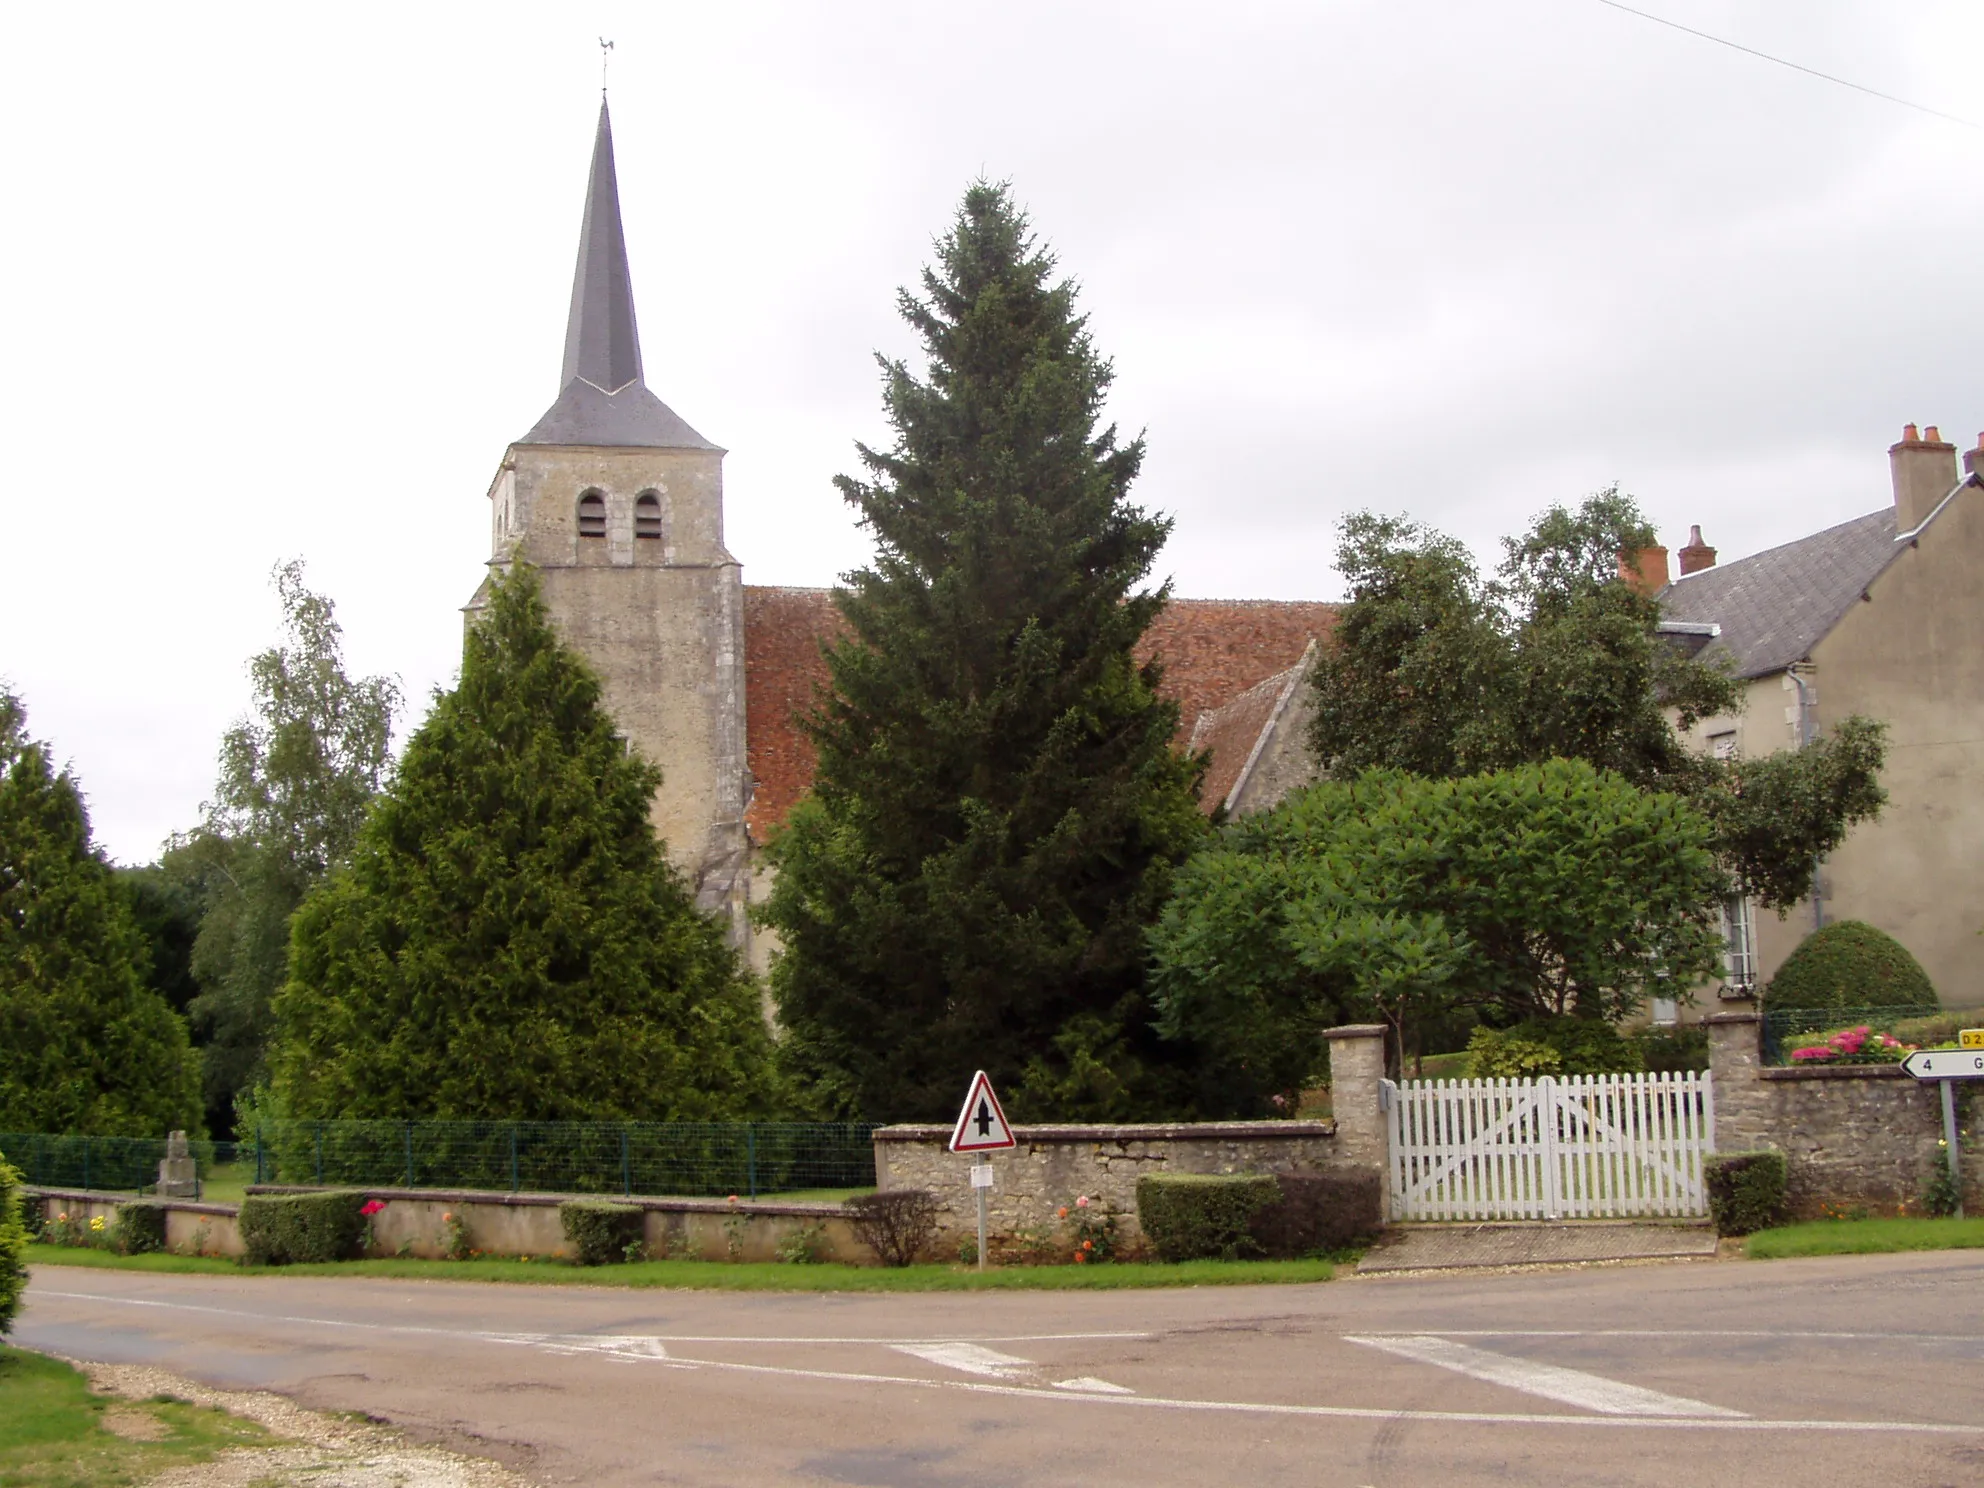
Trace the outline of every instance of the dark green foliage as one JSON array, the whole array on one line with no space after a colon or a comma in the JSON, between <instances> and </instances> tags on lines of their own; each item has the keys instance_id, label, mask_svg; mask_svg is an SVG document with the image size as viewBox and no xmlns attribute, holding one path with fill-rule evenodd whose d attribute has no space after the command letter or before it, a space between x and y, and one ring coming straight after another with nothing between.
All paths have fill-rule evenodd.
<instances>
[{"instance_id":1,"label":"dark green foliage","mask_svg":"<svg viewBox=\"0 0 1984 1488\"><path fill-rule=\"evenodd\" d=\"M1637 1040L1644 1070L1655 1073L1705 1071L1710 1068L1708 1033L1705 1025L1694 1024L1665 1028L1650 1028L1639 1034Z\"/></svg>"},{"instance_id":2,"label":"dark green foliage","mask_svg":"<svg viewBox=\"0 0 1984 1488\"><path fill-rule=\"evenodd\" d=\"M1785 1155L1775 1150L1708 1154L1705 1160L1705 1178L1712 1220L1718 1233L1727 1236L1746 1235L1782 1222L1785 1216L1788 1167Z\"/></svg>"},{"instance_id":3,"label":"dark green foliage","mask_svg":"<svg viewBox=\"0 0 1984 1488\"><path fill-rule=\"evenodd\" d=\"M385 677L347 678L333 603L305 587L300 560L277 566L273 578L283 610L283 639L251 660L252 711L223 736L215 798L199 831L176 843L159 866L164 876L198 898L201 912L191 968L202 989L191 1010L202 1044L207 1109L231 1118L236 1098L266 1079L273 1000L286 980L292 916L310 888L347 857L371 800L388 771L391 722L401 699L396 681Z\"/></svg>"},{"instance_id":4,"label":"dark green foliage","mask_svg":"<svg viewBox=\"0 0 1984 1488\"><path fill-rule=\"evenodd\" d=\"M1483 580L1463 544L1403 520L1360 514L1346 520L1337 557L1351 594L1316 672L1312 746L1339 777L1373 766L1453 777L1557 758L1580 759L1646 787L1684 794L1715 827L1715 850L1734 888L1775 909L1806 896L1817 861L1840 844L1853 824L1876 816L1885 798L1877 779L1885 755L1884 726L1852 716L1806 748L1753 759L1713 761L1689 753L1666 715L1670 708L1684 730L1703 717L1740 707L1737 684L1724 667L1687 656L1658 633L1659 605L1619 579L1619 555L1650 544L1653 533L1631 499L1610 488L1576 509L1552 508L1523 537L1504 540L1505 560L1494 580Z\"/></svg>"},{"instance_id":5,"label":"dark green foliage","mask_svg":"<svg viewBox=\"0 0 1984 1488\"><path fill-rule=\"evenodd\" d=\"M1764 1004L1769 1011L1852 1009L1901 1006L1933 1007L1938 1001L1934 986L1916 958L1894 937L1863 921L1844 920L1827 925L1807 937L1784 962L1765 989Z\"/></svg>"},{"instance_id":6,"label":"dark green foliage","mask_svg":"<svg viewBox=\"0 0 1984 1488\"><path fill-rule=\"evenodd\" d=\"M1381 771L1312 786L1272 810L1228 825L1218 843L1189 862L1151 940L1164 1027L1203 1050L1208 1081L1223 1080L1237 1114L1254 1114L1262 1095L1282 1093L1282 1105L1319 1071L1321 1026L1377 1016L1402 1032L1457 1007L1479 1007L1503 1023L1568 1015L1599 1025L1632 1012L1649 994L1708 973L1717 965L1720 940L1710 912L1720 880L1706 823L1675 795L1648 792L1581 762L1562 760L1445 781Z\"/></svg>"},{"instance_id":7,"label":"dark green foliage","mask_svg":"<svg viewBox=\"0 0 1984 1488\"><path fill-rule=\"evenodd\" d=\"M1218 1175L1154 1174L1140 1177L1136 1189L1139 1225L1160 1259L1169 1262L1207 1258L1236 1259L1261 1255L1264 1248L1252 1229L1261 1212L1280 1201L1281 1191L1274 1175Z\"/></svg>"},{"instance_id":8,"label":"dark green foliage","mask_svg":"<svg viewBox=\"0 0 1984 1488\"><path fill-rule=\"evenodd\" d=\"M22 1222L23 1201L18 1173L5 1162L4 1154L0 1154L0 1337L8 1333L17 1314L28 1278L25 1254L29 1236Z\"/></svg>"},{"instance_id":9,"label":"dark green foliage","mask_svg":"<svg viewBox=\"0 0 1984 1488\"><path fill-rule=\"evenodd\" d=\"M580 1200L561 1203L558 1208L562 1231L576 1264L591 1266L617 1263L627 1260L631 1247L639 1247L644 1240L645 1213L640 1207L603 1201Z\"/></svg>"},{"instance_id":10,"label":"dark green foliage","mask_svg":"<svg viewBox=\"0 0 1984 1488\"><path fill-rule=\"evenodd\" d=\"M47 747L27 737L24 713L16 697L0 689L0 1130L132 1134L199 1128L198 1075L185 1024L147 983L149 956L125 896L93 843L83 799L71 776L53 770Z\"/></svg>"},{"instance_id":11,"label":"dark green foliage","mask_svg":"<svg viewBox=\"0 0 1984 1488\"><path fill-rule=\"evenodd\" d=\"M764 916L785 946L772 979L793 1063L825 1105L874 1120L946 1116L976 1066L991 1072L1016 1116L1117 1118L1189 1105L1174 1075L1184 1051L1163 1047L1151 1032L1142 941L1179 863L1206 830L1193 798L1202 763L1171 751L1178 715L1134 650L1167 595L1144 587L1170 524L1126 500L1144 448L1098 425L1111 368L1092 346L1074 296L1003 186L973 185L917 296L899 300L929 359L925 378L885 361L885 405L897 439L890 451L860 450L870 478L838 481L877 546L873 562L836 597L850 634L827 654L833 688L807 726L819 753L813 793L771 848L780 873Z\"/></svg>"},{"instance_id":12,"label":"dark green foliage","mask_svg":"<svg viewBox=\"0 0 1984 1488\"><path fill-rule=\"evenodd\" d=\"M160 864L112 870L127 899L134 923L149 948L149 985L183 1018L200 990L193 971L194 948L205 909L197 888Z\"/></svg>"},{"instance_id":13,"label":"dark green foliage","mask_svg":"<svg viewBox=\"0 0 1984 1488\"><path fill-rule=\"evenodd\" d=\"M124 1254L142 1254L162 1251L166 1244L167 1205L157 1201L139 1200L118 1205L112 1229L111 1244Z\"/></svg>"},{"instance_id":14,"label":"dark green foliage","mask_svg":"<svg viewBox=\"0 0 1984 1488\"><path fill-rule=\"evenodd\" d=\"M239 1226L247 1262L258 1265L313 1264L357 1258L366 1222L361 1211L368 1198L362 1190L339 1190L319 1193L270 1195L250 1194L239 1211Z\"/></svg>"},{"instance_id":15,"label":"dark green foliage","mask_svg":"<svg viewBox=\"0 0 1984 1488\"><path fill-rule=\"evenodd\" d=\"M486 611L469 630L459 687L441 697L408 744L394 784L377 800L346 865L313 891L296 917L290 981L279 999L275 1094L290 1116L546 1120L706 1120L757 1114L769 1099L770 1042L757 997L716 922L700 913L654 837L648 814L659 771L629 752L601 704L598 678L554 635L534 571L522 565L492 579Z\"/></svg>"},{"instance_id":16,"label":"dark green foliage","mask_svg":"<svg viewBox=\"0 0 1984 1488\"><path fill-rule=\"evenodd\" d=\"M935 1196L924 1189L890 1189L850 1197L842 1205L856 1238L873 1250L884 1266L907 1267L930 1246L935 1237L938 1209Z\"/></svg>"},{"instance_id":17,"label":"dark green foliage","mask_svg":"<svg viewBox=\"0 0 1984 1488\"><path fill-rule=\"evenodd\" d=\"M1382 1229L1382 1192L1385 1176L1376 1168L1346 1168L1275 1176L1279 1197L1254 1212L1248 1230L1264 1255L1276 1259L1292 1259L1339 1250L1375 1235Z\"/></svg>"}]
</instances>

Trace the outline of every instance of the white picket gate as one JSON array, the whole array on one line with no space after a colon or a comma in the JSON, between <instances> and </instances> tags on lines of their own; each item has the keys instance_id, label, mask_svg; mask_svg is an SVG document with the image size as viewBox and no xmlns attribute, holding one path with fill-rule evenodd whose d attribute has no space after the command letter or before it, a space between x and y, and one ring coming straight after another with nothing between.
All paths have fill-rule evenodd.
<instances>
[{"instance_id":1,"label":"white picket gate","mask_svg":"<svg viewBox=\"0 0 1984 1488\"><path fill-rule=\"evenodd\" d=\"M1386 1082L1393 1217L1403 1220L1537 1220L1647 1216L1687 1217L1707 1213L1703 1159L1713 1148L1713 1092L1708 1074L1694 1072L1511 1080Z\"/></svg>"}]
</instances>

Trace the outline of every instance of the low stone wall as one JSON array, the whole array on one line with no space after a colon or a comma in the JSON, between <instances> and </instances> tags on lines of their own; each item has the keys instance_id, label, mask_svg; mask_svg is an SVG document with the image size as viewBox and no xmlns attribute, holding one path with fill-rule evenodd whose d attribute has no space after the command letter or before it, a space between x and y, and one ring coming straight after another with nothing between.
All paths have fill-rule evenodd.
<instances>
[{"instance_id":1,"label":"low stone wall","mask_svg":"<svg viewBox=\"0 0 1984 1488\"><path fill-rule=\"evenodd\" d=\"M1334 1122L1264 1121L1231 1123L1015 1126L1016 1148L990 1154L996 1180L988 1195L988 1234L1011 1240L1028 1233L1051 1235L1060 1223L1055 1212L1085 1195L1109 1205L1119 1216L1119 1239L1130 1247L1142 1242L1136 1218L1135 1184L1144 1173L1289 1173L1329 1167L1339 1159ZM900 1125L874 1131L877 1180L880 1188L924 1188L938 1196L941 1250L954 1251L958 1241L976 1231L976 1207L969 1181L970 1158L948 1152L949 1127Z\"/></svg>"},{"instance_id":2,"label":"low stone wall","mask_svg":"<svg viewBox=\"0 0 1984 1488\"><path fill-rule=\"evenodd\" d=\"M1767 1067L1760 1061L1760 1015L1749 1009L1715 1013L1709 1019L1717 1149L1724 1152L1766 1148L1784 1152L1788 1158L1790 1207L1797 1218L1820 1218L1827 1206L1861 1206L1878 1213L1916 1212L1923 1189L1945 1162L1940 1097L1935 1085L1916 1081L1895 1066ZM1961 1144L1967 1210L1984 1213L1984 1133L1976 1121L1979 1095L1958 1085L1958 1124L1970 1136Z\"/></svg>"},{"instance_id":3,"label":"low stone wall","mask_svg":"<svg viewBox=\"0 0 1984 1488\"><path fill-rule=\"evenodd\" d=\"M373 1255L441 1258L446 1254L450 1213L466 1220L469 1247L489 1255L560 1257L567 1251L557 1206L571 1197L604 1197L645 1210L645 1237L652 1255L715 1260L774 1261L780 1244L803 1229L822 1226L816 1253L823 1259L871 1265L874 1255L855 1238L837 1204L638 1198L459 1191L367 1189L386 1206L373 1217ZM241 1257L237 1206L161 1199L167 1207L166 1248L179 1253ZM65 1214L85 1225L96 1216L114 1224L116 1208L133 1200L130 1194L27 1188L28 1201L42 1203L48 1217ZM251 1185L249 1194L310 1192L314 1189Z\"/></svg>"},{"instance_id":4,"label":"low stone wall","mask_svg":"<svg viewBox=\"0 0 1984 1488\"><path fill-rule=\"evenodd\" d=\"M235 1206L176 1199L150 1200L166 1205L166 1248L177 1253L237 1257L243 1254ZM23 1187L25 1201L41 1203L45 1219L54 1219L64 1214L86 1226L92 1218L103 1218L107 1229L115 1222L116 1209L133 1200L129 1193Z\"/></svg>"}]
</instances>

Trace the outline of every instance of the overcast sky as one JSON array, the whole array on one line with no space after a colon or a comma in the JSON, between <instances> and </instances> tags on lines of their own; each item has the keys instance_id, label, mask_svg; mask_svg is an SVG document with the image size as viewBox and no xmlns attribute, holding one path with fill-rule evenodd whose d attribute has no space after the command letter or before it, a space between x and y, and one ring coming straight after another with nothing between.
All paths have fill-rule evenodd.
<instances>
[{"instance_id":1,"label":"overcast sky","mask_svg":"<svg viewBox=\"0 0 1984 1488\"><path fill-rule=\"evenodd\" d=\"M1177 518L1163 564L1183 596L1334 599L1333 526L1350 509L1404 511L1489 549L1539 510L1618 480L1678 548L1691 521L1730 559L1886 503L1886 447L1912 419L1969 446L1983 424L1984 136L1583 0L1310 0L1297 4L848 4L15 7L0 26L0 421L10 467L0 507L0 674L85 787L100 841L121 861L148 861L210 794L219 734L247 705L246 659L276 636L271 565L297 555L337 605L354 671L398 674L417 717L458 663L460 613L489 555L487 484L506 448L553 401L599 84L598 36L611 37L615 139L649 386L726 449L727 538L750 583L829 584L865 550L829 479L882 430L873 350L909 350L892 305L975 174L1008 178L1071 274L1118 374L1113 415L1150 439L1139 499ZM1935 108L1975 116L1984 9L1973 0L1638 0L1642 9Z\"/></svg>"}]
</instances>

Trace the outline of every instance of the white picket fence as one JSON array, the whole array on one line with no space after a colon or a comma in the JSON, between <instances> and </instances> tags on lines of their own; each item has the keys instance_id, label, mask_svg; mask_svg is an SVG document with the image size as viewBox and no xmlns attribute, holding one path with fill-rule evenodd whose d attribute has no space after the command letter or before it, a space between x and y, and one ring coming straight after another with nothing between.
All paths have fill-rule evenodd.
<instances>
[{"instance_id":1,"label":"white picket fence","mask_svg":"<svg viewBox=\"0 0 1984 1488\"><path fill-rule=\"evenodd\" d=\"M1534 1220L1647 1216L1688 1217L1707 1213L1703 1160L1713 1149L1713 1092L1708 1074L1694 1072L1511 1080L1386 1082L1393 1217L1402 1220Z\"/></svg>"}]
</instances>

